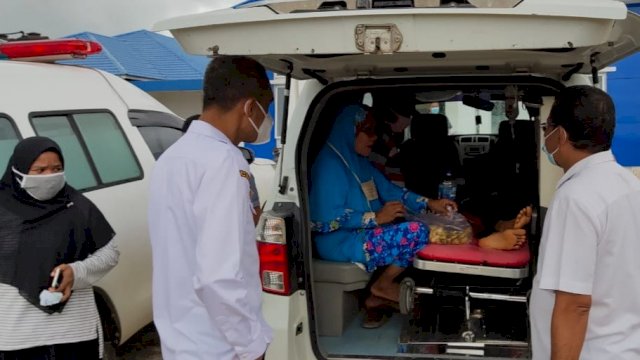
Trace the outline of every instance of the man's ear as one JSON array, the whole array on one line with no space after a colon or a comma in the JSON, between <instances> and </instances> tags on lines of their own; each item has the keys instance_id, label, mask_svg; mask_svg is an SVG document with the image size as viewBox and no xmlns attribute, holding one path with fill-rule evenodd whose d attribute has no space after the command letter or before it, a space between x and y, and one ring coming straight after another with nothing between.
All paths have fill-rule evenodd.
<instances>
[{"instance_id":1,"label":"man's ear","mask_svg":"<svg viewBox=\"0 0 640 360\"><path fill-rule=\"evenodd\" d=\"M568 133L564 127L560 126L561 134L560 145L562 145L566 143L570 143L569 137Z\"/></svg>"},{"instance_id":2,"label":"man's ear","mask_svg":"<svg viewBox=\"0 0 640 360\"><path fill-rule=\"evenodd\" d=\"M246 115L253 118L255 114L253 114L253 111L255 111L255 106L253 106L254 104L252 103L256 101L256 100L251 98L247 98L247 99L240 102L243 103L243 110Z\"/></svg>"}]
</instances>

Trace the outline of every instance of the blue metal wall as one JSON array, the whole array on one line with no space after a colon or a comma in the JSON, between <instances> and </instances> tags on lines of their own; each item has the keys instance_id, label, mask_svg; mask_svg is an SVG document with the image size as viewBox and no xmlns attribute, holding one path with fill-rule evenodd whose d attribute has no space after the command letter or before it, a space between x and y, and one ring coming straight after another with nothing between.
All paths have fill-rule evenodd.
<instances>
[{"instance_id":1,"label":"blue metal wall","mask_svg":"<svg viewBox=\"0 0 640 360\"><path fill-rule=\"evenodd\" d=\"M625 166L640 166L640 52L615 64L616 71L608 74L608 81L607 90L614 100L616 108L617 118L616 130L613 145L613 152L620 163ZM640 14L640 4L628 4L628 9Z\"/></svg>"},{"instance_id":2,"label":"blue metal wall","mask_svg":"<svg viewBox=\"0 0 640 360\"><path fill-rule=\"evenodd\" d=\"M260 145L245 144L244 146L253 150L257 158L263 158L273 160L273 151L276 146L275 131L275 124L273 125L272 131L272 135L270 140L268 143ZM271 116L275 122L275 118L274 101L270 106L268 111Z\"/></svg>"}]
</instances>

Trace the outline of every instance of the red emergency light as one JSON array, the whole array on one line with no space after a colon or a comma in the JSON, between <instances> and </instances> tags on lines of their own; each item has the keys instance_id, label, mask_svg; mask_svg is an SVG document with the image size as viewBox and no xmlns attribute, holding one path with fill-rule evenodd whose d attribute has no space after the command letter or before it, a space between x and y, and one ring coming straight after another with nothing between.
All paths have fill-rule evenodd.
<instances>
[{"instance_id":1,"label":"red emergency light","mask_svg":"<svg viewBox=\"0 0 640 360\"><path fill-rule=\"evenodd\" d=\"M16 41L12 42L0 43L0 58L5 57L11 60L32 61L50 61L71 59L84 58L89 55L100 53L102 50L102 46L98 42L75 39L56 39L54 40Z\"/></svg>"}]
</instances>

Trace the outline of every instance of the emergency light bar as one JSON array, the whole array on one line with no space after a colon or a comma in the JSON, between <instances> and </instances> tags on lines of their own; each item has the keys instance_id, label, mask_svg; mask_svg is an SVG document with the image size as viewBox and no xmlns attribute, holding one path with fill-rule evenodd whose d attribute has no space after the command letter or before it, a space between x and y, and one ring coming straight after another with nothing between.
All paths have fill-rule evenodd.
<instances>
[{"instance_id":1,"label":"emergency light bar","mask_svg":"<svg viewBox=\"0 0 640 360\"><path fill-rule=\"evenodd\" d=\"M10 60L50 62L51 61L84 58L89 55L100 53L103 47L97 42L74 39L57 39L55 40L16 41L0 43L0 59L5 57Z\"/></svg>"}]
</instances>

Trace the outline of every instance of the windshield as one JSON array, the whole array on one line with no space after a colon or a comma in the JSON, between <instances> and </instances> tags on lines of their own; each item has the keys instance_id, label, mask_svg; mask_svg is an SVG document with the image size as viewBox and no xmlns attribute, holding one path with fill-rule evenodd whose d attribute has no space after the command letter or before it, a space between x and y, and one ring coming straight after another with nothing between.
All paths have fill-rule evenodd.
<instances>
[{"instance_id":1,"label":"windshield","mask_svg":"<svg viewBox=\"0 0 640 360\"><path fill-rule=\"evenodd\" d=\"M498 134L500 122L507 120L505 113L505 102L501 100L491 100L494 106L492 111L485 111L476 109L466 105L461 101L457 101L437 102L417 105L416 109L420 114L437 113L445 115L448 119L449 131L450 136L460 135L487 134L496 135ZM518 102L519 115L517 119L527 119L527 113L522 103ZM478 127L476 120L476 115L480 116L481 122Z\"/></svg>"}]
</instances>

